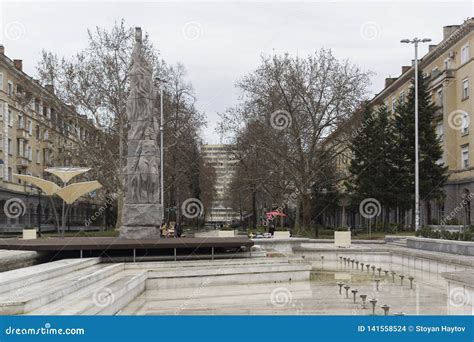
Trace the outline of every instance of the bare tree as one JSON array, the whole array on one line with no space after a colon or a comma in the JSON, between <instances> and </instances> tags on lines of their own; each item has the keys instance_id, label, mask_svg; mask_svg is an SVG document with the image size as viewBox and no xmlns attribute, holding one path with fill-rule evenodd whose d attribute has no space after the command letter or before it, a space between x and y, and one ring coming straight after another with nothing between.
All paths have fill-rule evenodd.
<instances>
[{"instance_id":1,"label":"bare tree","mask_svg":"<svg viewBox=\"0 0 474 342\"><path fill-rule=\"evenodd\" d=\"M345 122L364 99L369 81L369 73L362 71L347 61L338 61L329 50L321 50L305 58L293 57L288 54L281 55L263 56L260 66L253 72L245 76L237 83L242 99L238 106L221 114L220 132L227 134L234 133L234 138L243 132L255 138L255 144L267 170L276 170L285 176L280 188L297 194L297 208L302 207L303 227L309 227L311 220L311 190L317 180L314 175L333 159L338 144L326 144L326 139L341 123ZM297 225L300 215L296 215Z\"/></svg>"},{"instance_id":2,"label":"bare tree","mask_svg":"<svg viewBox=\"0 0 474 342\"><path fill-rule=\"evenodd\" d=\"M77 162L94 167L97 177L109 193L118 193L118 209L117 228L121 225L121 210L123 203L123 171L127 139L126 110L126 102L129 92L129 79L128 75L134 40L134 32L123 20L109 29L97 27L88 31L88 46L70 58L60 58L50 52L42 51L42 58L37 67L37 73L41 84L53 84L60 99L74 106L79 113L87 117L97 129L88 138L71 147L69 154L75 156ZM199 142L199 130L205 124L203 115L196 110L194 105L195 97L191 86L185 79L185 70L183 66L169 67L160 57L146 35L143 44L148 60L153 64L155 77L168 81L164 84L165 132L165 154L171 158L165 158L166 192L165 199L169 198L170 189L177 198L185 183L189 186L191 174L189 170L190 160L198 160L192 147ZM159 91L156 91L155 114L159 123ZM192 171L199 175L199 168Z\"/></svg>"}]
</instances>

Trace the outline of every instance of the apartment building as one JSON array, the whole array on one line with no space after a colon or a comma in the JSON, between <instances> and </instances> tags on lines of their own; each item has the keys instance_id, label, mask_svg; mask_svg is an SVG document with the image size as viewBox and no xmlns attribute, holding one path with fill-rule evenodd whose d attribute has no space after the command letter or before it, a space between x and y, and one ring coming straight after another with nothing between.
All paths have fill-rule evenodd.
<instances>
[{"instance_id":1,"label":"apartment building","mask_svg":"<svg viewBox=\"0 0 474 342\"><path fill-rule=\"evenodd\" d=\"M442 142L443 158L439 161L448 166L449 178L444 190L446 195L445 200L431 204L431 214L432 222L427 222L427 208L426 203L421 203L421 216L422 224L439 223L449 215L454 218L451 223L455 224L474 223L474 218L471 212L470 194L474 194L474 94L473 90L474 82L474 18L470 18L460 25L452 25L443 27L443 40L437 44L429 45L429 52L419 60L419 67L432 95L432 100L438 107L435 124L437 133ZM414 65L401 66L401 74L397 77L386 78L384 89L373 98L370 102L375 109L379 106L384 105L394 113L399 102L404 102L412 84L412 80L414 76ZM362 221L356 208L347 208L349 202L346 198L342 201L340 213L332 220L338 225L358 226ZM346 173L350 162L350 155L342 152L338 157L338 169ZM413 216L408 212L404 221L409 224Z\"/></svg>"},{"instance_id":2,"label":"apartment building","mask_svg":"<svg viewBox=\"0 0 474 342\"><path fill-rule=\"evenodd\" d=\"M229 223L239 218L238 213L229 206L229 190L235 171L235 165L238 162L235 157L235 147L228 145L203 145L201 149L204 161L215 169L216 173L216 179L215 190L216 192L215 199L212 204L211 208L207 209L206 222L214 223L218 224L223 223Z\"/></svg>"},{"instance_id":3,"label":"apartment building","mask_svg":"<svg viewBox=\"0 0 474 342\"><path fill-rule=\"evenodd\" d=\"M45 168L55 166L71 166L73 162L69 158L66 152L68 146L76 143L80 140L87 141L90 134L95 128L85 117L80 115L71 107L61 102L55 94L52 86L42 86L35 80L23 72L23 61L18 59L12 60L5 55L5 46L0 46L0 232L16 231L27 226L38 226L39 218L44 229L51 229L54 223L54 219L50 200L41 195L34 187L14 177L15 173L37 176L44 178L53 177L43 172ZM12 198L18 198L24 203L25 209L24 214L17 218L11 218L3 212L5 202ZM88 203L79 203L72 208L70 223L80 225L86 219L88 210Z\"/></svg>"}]
</instances>

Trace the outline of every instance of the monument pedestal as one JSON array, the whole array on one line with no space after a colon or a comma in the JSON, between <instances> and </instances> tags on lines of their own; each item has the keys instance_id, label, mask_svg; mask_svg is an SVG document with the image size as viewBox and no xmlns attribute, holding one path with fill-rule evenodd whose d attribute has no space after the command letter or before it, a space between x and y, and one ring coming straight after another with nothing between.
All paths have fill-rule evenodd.
<instances>
[{"instance_id":1,"label":"monument pedestal","mask_svg":"<svg viewBox=\"0 0 474 342\"><path fill-rule=\"evenodd\" d=\"M120 238L133 239L144 239L159 236L159 226L156 224L161 221L161 213L162 209L160 205L156 204L125 204L123 210L123 225L120 229Z\"/></svg>"},{"instance_id":2,"label":"monument pedestal","mask_svg":"<svg viewBox=\"0 0 474 342\"><path fill-rule=\"evenodd\" d=\"M159 234L159 227L149 226L121 226L120 229L120 233L119 237L123 239L145 239L156 238Z\"/></svg>"}]
</instances>

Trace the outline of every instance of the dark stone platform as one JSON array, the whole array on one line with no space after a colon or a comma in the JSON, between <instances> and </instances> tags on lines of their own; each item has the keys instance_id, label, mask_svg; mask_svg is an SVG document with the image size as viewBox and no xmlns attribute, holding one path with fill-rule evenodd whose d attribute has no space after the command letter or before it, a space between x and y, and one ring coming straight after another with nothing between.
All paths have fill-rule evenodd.
<instances>
[{"instance_id":1,"label":"dark stone platform","mask_svg":"<svg viewBox=\"0 0 474 342\"><path fill-rule=\"evenodd\" d=\"M120 250L149 250L172 249L188 249L211 248L231 248L250 247L254 245L253 241L246 237L220 238L172 238L142 239L138 240L130 239L124 239L112 237L66 237L64 238L58 238L36 239L29 240L5 238L0 240L0 249L10 250L47 251L55 252L58 251L86 251L93 250L97 251Z\"/></svg>"}]
</instances>

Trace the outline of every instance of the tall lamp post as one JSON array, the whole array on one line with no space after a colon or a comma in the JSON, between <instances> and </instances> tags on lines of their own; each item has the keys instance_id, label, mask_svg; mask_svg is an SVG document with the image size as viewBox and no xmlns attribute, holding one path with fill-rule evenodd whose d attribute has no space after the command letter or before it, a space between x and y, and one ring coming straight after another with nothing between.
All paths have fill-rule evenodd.
<instances>
[{"instance_id":1,"label":"tall lamp post","mask_svg":"<svg viewBox=\"0 0 474 342\"><path fill-rule=\"evenodd\" d=\"M163 223L164 217L164 122L163 99L163 83L160 87L160 188L161 210L161 219Z\"/></svg>"},{"instance_id":2,"label":"tall lamp post","mask_svg":"<svg viewBox=\"0 0 474 342\"><path fill-rule=\"evenodd\" d=\"M160 82L159 86L160 90L160 128L159 126L160 134L160 186L161 216L161 220L163 224L164 218L164 118L163 103L164 83L166 83L166 80L156 77L154 80Z\"/></svg>"},{"instance_id":3,"label":"tall lamp post","mask_svg":"<svg viewBox=\"0 0 474 342\"><path fill-rule=\"evenodd\" d=\"M415 231L419 230L420 224L420 214L419 191L419 143L418 120L418 43L424 43L432 41L428 38L418 39L420 38L414 38L412 39L405 39L401 40L401 44L402 43L414 44L415 52L414 68L415 78L415 130Z\"/></svg>"}]
</instances>

